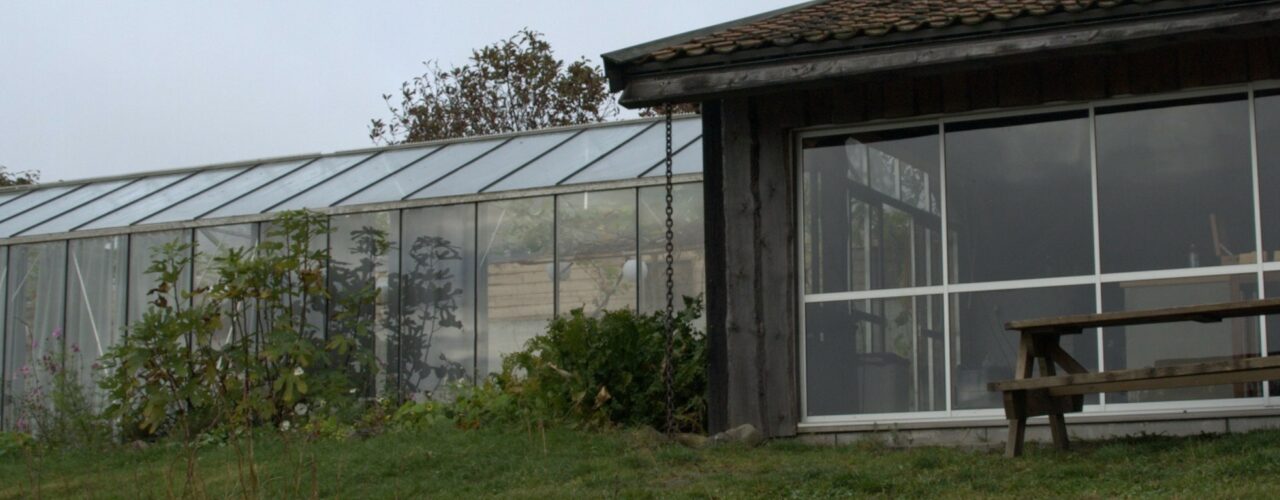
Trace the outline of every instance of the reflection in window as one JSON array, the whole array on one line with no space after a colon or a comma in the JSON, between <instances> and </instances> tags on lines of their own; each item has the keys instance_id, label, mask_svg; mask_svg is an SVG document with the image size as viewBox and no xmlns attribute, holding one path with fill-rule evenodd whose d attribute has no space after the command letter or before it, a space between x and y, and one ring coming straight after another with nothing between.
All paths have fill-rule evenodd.
<instances>
[{"instance_id":1,"label":"reflection in window","mask_svg":"<svg viewBox=\"0 0 1280 500\"><path fill-rule=\"evenodd\" d=\"M701 184L681 184L673 187L673 212L674 260L673 264L674 298L676 310L684 309L682 297L698 297L704 293L705 267L703 216L703 196ZM666 192L664 185L639 189L639 231L641 255L640 278L640 312L665 311L666 301L665 248Z\"/></svg>"},{"instance_id":2,"label":"reflection in window","mask_svg":"<svg viewBox=\"0 0 1280 500\"><path fill-rule=\"evenodd\" d=\"M130 324L136 324L142 317L144 312L151 307L151 302L156 299L149 291L156 289L159 284L159 278L156 274L148 272L154 260L161 256L160 251L163 246L170 243L190 243L192 237L190 230L167 231L131 234L129 246L128 313L127 317ZM190 268L188 267L181 278L180 285L184 291L190 290Z\"/></svg>"},{"instance_id":3,"label":"reflection in window","mask_svg":"<svg viewBox=\"0 0 1280 500\"><path fill-rule=\"evenodd\" d=\"M1019 338L1018 333L1005 330L1005 322L1074 314L1096 313L1094 286L1079 286L952 294L952 354L954 394L953 409L1002 408L1001 394L987 390L987 383L1014 378ZM1098 356L1095 332L1089 331L1079 335L1062 335L1059 345L1089 370L1096 370ZM1090 396L1085 402L1097 401L1096 396Z\"/></svg>"},{"instance_id":4,"label":"reflection in window","mask_svg":"<svg viewBox=\"0 0 1280 500\"><path fill-rule=\"evenodd\" d=\"M331 218L329 283L332 297L331 303L329 335L353 335L352 326L357 322L371 324L373 328L372 336L361 339L360 351L373 353L379 365L376 370L364 369L353 359L351 368L368 396L394 395L398 365L392 356L391 345L398 329L399 293L393 285L399 283L396 277L399 267L399 213L394 211L335 216ZM358 299L363 295L373 293L375 297L372 305Z\"/></svg>"},{"instance_id":5,"label":"reflection in window","mask_svg":"<svg viewBox=\"0 0 1280 500\"><path fill-rule=\"evenodd\" d=\"M636 305L636 193L633 189L563 195L557 198L557 239L559 312L566 313L573 309L582 308L587 315L596 315L605 310L634 309Z\"/></svg>"},{"instance_id":6,"label":"reflection in window","mask_svg":"<svg viewBox=\"0 0 1280 500\"><path fill-rule=\"evenodd\" d=\"M1280 100L1280 90L1274 90L1269 93L1258 93L1255 99L1255 114L1258 156L1258 168L1262 227L1263 259L1269 261L1280 261L1280 139Z\"/></svg>"},{"instance_id":7,"label":"reflection in window","mask_svg":"<svg viewBox=\"0 0 1280 500\"><path fill-rule=\"evenodd\" d=\"M1260 340L1257 317L1227 319L1219 323L1197 323L1189 322L1107 328L1103 332L1106 370L1171 366L1189 363L1219 361L1258 356ZM1102 298L1105 311L1128 311L1205 304L1254 299L1258 297L1257 277L1251 274L1134 281L1103 284ZM1261 386L1257 382L1221 386L1139 391L1107 395L1107 403L1140 402L1201 399L1217 399L1261 396Z\"/></svg>"},{"instance_id":8,"label":"reflection in window","mask_svg":"<svg viewBox=\"0 0 1280 500\"><path fill-rule=\"evenodd\" d=\"M553 253L554 217L553 197L543 197L478 204L479 218L477 320L479 328L477 371L480 375L501 371L501 356L521 350L529 339L543 332L549 319L554 315Z\"/></svg>"},{"instance_id":9,"label":"reflection in window","mask_svg":"<svg viewBox=\"0 0 1280 500\"><path fill-rule=\"evenodd\" d=\"M932 296L807 304L805 312L806 329L805 346L806 355L807 411L810 416L935 411L945 410L945 346L943 336L942 297Z\"/></svg>"},{"instance_id":10,"label":"reflection in window","mask_svg":"<svg viewBox=\"0 0 1280 500\"><path fill-rule=\"evenodd\" d=\"M211 289L218 283L219 275L215 259L232 249L252 249L256 244L256 227L252 224L242 224L199 228L194 231L195 237L194 282L195 290ZM218 347L237 337L249 333L240 329L253 327L249 325L234 325L231 316L225 316L219 330L214 333L211 341L213 346ZM229 307L230 303L223 306Z\"/></svg>"},{"instance_id":11,"label":"reflection in window","mask_svg":"<svg viewBox=\"0 0 1280 500\"><path fill-rule=\"evenodd\" d=\"M1083 111L953 124L946 125L948 229L951 238L950 271L953 281L965 283L1093 274L1092 184L1088 114Z\"/></svg>"},{"instance_id":12,"label":"reflection in window","mask_svg":"<svg viewBox=\"0 0 1280 500\"><path fill-rule=\"evenodd\" d=\"M3 373L5 424L10 429L33 431L31 419L18 416L18 401L41 387L49 387L52 382L52 372L41 360L46 356L52 358L58 356L65 339L63 330L66 242L57 242L12 246L9 261L12 271L8 277L6 316L5 374Z\"/></svg>"},{"instance_id":13,"label":"reflection in window","mask_svg":"<svg viewBox=\"0 0 1280 500\"><path fill-rule=\"evenodd\" d=\"M1096 120L1101 262L1103 273L1255 263L1256 259L1254 232L1248 104L1241 95L1196 100L1098 109Z\"/></svg>"},{"instance_id":14,"label":"reflection in window","mask_svg":"<svg viewBox=\"0 0 1280 500\"><path fill-rule=\"evenodd\" d=\"M805 139L803 157L804 193L805 289L808 294L941 285L941 219L939 169L939 148L936 126L911 129Z\"/></svg>"},{"instance_id":15,"label":"reflection in window","mask_svg":"<svg viewBox=\"0 0 1280 500\"><path fill-rule=\"evenodd\" d=\"M75 372L81 387L95 395L100 367L98 361L122 336L125 323L125 294L118 293L126 287L127 257L127 235L71 240L68 266L66 332L67 350L65 362ZM102 403L95 398L94 404Z\"/></svg>"},{"instance_id":16,"label":"reflection in window","mask_svg":"<svg viewBox=\"0 0 1280 500\"><path fill-rule=\"evenodd\" d=\"M400 364L401 393L416 399L429 398L446 388L449 382L470 378L474 368L475 205L456 205L407 210L403 214L403 236L398 289L402 295L403 305L399 338L394 348Z\"/></svg>"}]
</instances>

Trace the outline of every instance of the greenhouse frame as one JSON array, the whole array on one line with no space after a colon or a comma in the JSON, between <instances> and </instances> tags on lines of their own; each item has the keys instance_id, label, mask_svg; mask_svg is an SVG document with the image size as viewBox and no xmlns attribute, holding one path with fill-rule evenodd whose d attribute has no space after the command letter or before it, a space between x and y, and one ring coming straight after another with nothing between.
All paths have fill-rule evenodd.
<instances>
[{"instance_id":1,"label":"greenhouse frame","mask_svg":"<svg viewBox=\"0 0 1280 500\"><path fill-rule=\"evenodd\" d=\"M39 383L38 366L52 358L75 368L84 385L92 387L100 356L142 316L155 283L146 270L156 249L171 241L192 243L193 263L183 279L193 289L212 284L213 256L230 247L251 247L266 237L272 220L286 210L307 209L327 215L330 231L323 245L332 253L327 284L335 297L360 287L341 270L359 268L378 288L376 353L400 398L424 398L452 380L473 380L500 369L500 355L518 350L554 316L581 307L586 313L625 308L646 312L665 308L665 275L658 270L665 257L665 127L661 119L642 119L492 136L250 161L158 172L0 189L0 322L1 426L11 426L21 397ZM696 116L673 119L676 294L696 297L704 291L700 121ZM415 273L461 291L448 304L430 303L423 289L396 286ZM393 246L382 258L361 252L357 235L371 228L386 232ZM462 327L402 320L444 306ZM431 338L416 351L390 348L412 335ZM315 312L322 329L329 328L326 305Z\"/></svg>"}]
</instances>

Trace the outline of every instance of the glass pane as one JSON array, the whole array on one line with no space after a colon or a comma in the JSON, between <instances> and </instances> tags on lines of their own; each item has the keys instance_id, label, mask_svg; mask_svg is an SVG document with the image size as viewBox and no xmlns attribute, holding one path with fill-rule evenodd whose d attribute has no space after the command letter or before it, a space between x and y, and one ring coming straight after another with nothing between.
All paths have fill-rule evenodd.
<instances>
[{"instance_id":1,"label":"glass pane","mask_svg":"<svg viewBox=\"0 0 1280 500\"><path fill-rule=\"evenodd\" d=\"M420 159L434 151L435 147L420 148L385 151L345 172L341 173L272 209L274 211L282 211L306 208L314 209L332 206L344 198L409 164Z\"/></svg>"},{"instance_id":2,"label":"glass pane","mask_svg":"<svg viewBox=\"0 0 1280 500\"><path fill-rule=\"evenodd\" d=\"M327 300L308 295L307 297L295 297L292 301L292 314L297 314L298 308L305 308L307 325L310 333L315 335L319 338L324 338L326 334L327 322ZM258 224L258 242L280 242L282 247L277 255L283 255L288 252L287 247L293 242L285 241L285 235L281 234L284 230L274 221L269 221ZM322 232L313 235L311 241L299 252L309 255L314 252L328 248L329 235ZM327 269L321 269L322 279L327 279Z\"/></svg>"},{"instance_id":3,"label":"glass pane","mask_svg":"<svg viewBox=\"0 0 1280 500\"><path fill-rule=\"evenodd\" d=\"M246 170L248 166L202 171L163 189L151 192L150 195L131 204L109 213L81 227L82 230L119 227L131 225L195 194Z\"/></svg>"},{"instance_id":4,"label":"glass pane","mask_svg":"<svg viewBox=\"0 0 1280 500\"><path fill-rule=\"evenodd\" d=\"M200 218L210 218L263 213L285 200L301 193L341 172L369 156L365 154L323 157L305 166L253 191L238 199Z\"/></svg>"},{"instance_id":5,"label":"glass pane","mask_svg":"<svg viewBox=\"0 0 1280 500\"><path fill-rule=\"evenodd\" d=\"M45 222L20 234L26 235L35 234L46 234L70 231L91 220L118 208L124 207L141 198L162 189L184 178L187 174L172 174L138 179L104 196Z\"/></svg>"},{"instance_id":6,"label":"glass pane","mask_svg":"<svg viewBox=\"0 0 1280 500\"><path fill-rule=\"evenodd\" d=\"M195 289L212 289L219 281L215 259L234 248L248 249L254 247L257 241L257 227L253 224L232 225L198 228L194 230L195 237L194 282ZM222 327L213 334L212 345L217 348L229 341L233 332L232 319L231 315L224 315ZM237 338L247 332L236 330ZM230 307L229 303L224 307Z\"/></svg>"},{"instance_id":7,"label":"glass pane","mask_svg":"<svg viewBox=\"0 0 1280 500\"><path fill-rule=\"evenodd\" d=\"M1110 370L1170 366L1188 363L1218 361L1258 356L1260 351L1259 320L1255 317L1224 320L1219 323L1201 323L1189 322L1109 328L1104 329L1105 369ZM1102 298L1105 311L1127 311L1209 304L1258 298L1257 276L1253 274L1232 275L1158 280L1141 280L1103 284ZM1107 402L1112 403L1253 397L1261 396L1261 384L1247 383L1221 386L1108 393Z\"/></svg>"},{"instance_id":8,"label":"glass pane","mask_svg":"<svg viewBox=\"0 0 1280 500\"><path fill-rule=\"evenodd\" d=\"M131 234L129 245L129 268L127 317L130 324L138 322L155 298L149 292L159 286L159 277L146 271L159 256L160 248L167 243L174 242L189 243L191 239L190 229ZM190 271L188 267L180 283L184 291L190 290Z\"/></svg>"},{"instance_id":9,"label":"glass pane","mask_svg":"<svg viewBox=\"0 0 1280 500\"><path fill-rule=\"evenodd\" d=\"M1269 261L1280 261L1280 94L1260 94L1255 100L1255 114L1258 156L1258 168L1262 227L1263 259Z\"/></svg>"},{"instance_id":10,"label":"glass pane","mask_svg":"<svg viewBox=\"0 0 1280 500\"><path fill-rule=\"evenodd\" d=\"M481 155L505 143L505 139L456 143L442 146L440 150L400 171L368 187L344 201L344 205L388 202L401 200L410 194L428 185Z\"/></svg>"},{"instance_id":11,"label":"glass pane","mask_svg":"<svg viewBox=\"0 0 1280 500\"><path fill-rule=\"evenodd\" d=\"M477 322L479 326L477 371L480 375L501 371L501 356L521 350L529 339L543 332L554 313L553 260L554 210L552 197L542 197L479 204L479 245Z\"/></svg>"},{"instance_id":12,"label":"glass pane","mask_svg":"<svg viewBox=\"0 0 1280 500\"><path fill-rule=\"evenodd\" d=\"M1059 114L1023 117L946 125L946 143L949 232L952 281L966 283L1094 274L1091 163L1088 116L1085 111ZM919 170L902 177L902 183L920 182Z\"/></svg>"},{"instance_id":13,"label":"glass pane","mask_svg":"<svg viewBox=\"0 0 1280 500\"><path fill-rule=\"evenodd\" d=\"M1267 356L1280 356L1280 315L1269 315L1265 317L1266 324ZM1270 298L1280 297L1280 272L1266 272L1264 276L1265 297ZM1272 380L1270 384L1270 394L1274 397L1280 394L1280 380Z\"/></svg>"},{"instance_id":14,"label":"glass pane","mask_svg":"<svg viewBox=\"0 0 1280 500\"><path fill-rule=\"evenodd\" d=\"M677 310L683 309L683 297L700 297L705 291L705 273L703 187L701 183L675 185L673 191L673 240L674 256L673 269L674 299ZM639 204L641 264L639 271L640 277L640 312L647 313L665 310L666 302L665 223L666 191L664 186L640 188ZM624 268L624 276L633 276L637 270Z\"/></svg>"},{"instance_id":15,"label":"glass pane","mask_svg":"<svg viewBox=\"0 0 1280 500\"><path fill-rule=\"evenodd\" d=\"M192 220L232 199L291 172L305 164L311 160L297 160L286 162L259 165L242 174L231 179L213 189L203 192L146 219L140 223L155 223Z\"/></svg>"},{"instance_id":16,"label":"glass pane","mask_svg":"<svg viewBox=\"0 0 1280 500\"><path fill-rule=\"evenodd\" d=\"M805 289L808 294L941 285L941 234L939 164L939 148L936 126L910 129L872 132L808 139L803 142L803 169Z\"/></svg>"},{"instance_id":17,"label":"glass pane","mask_svg":"<svg viewBox=\"0 0 1280 500\"><path fill-rule=\"evenodd\" d=\"M2 207L7 203L27 193L29 190L14 190L16 191L11 191L0 193L0 207Z\"/></svg>"},{"instance_id":18,"label":"glass pane","mask_svg":"<svg viewBox=\"0 0 1280 500\"><path fill-rule=\"evenodd\" d=\"M657 122L643 133L624 144L570 179L565 183L581 183L635 178L639 177L659 162L665 159L665 127L661 122ZM677 120L673 122L673 145L678 148L692 141L701 134L701 122L699 118Z\"/></svg>"},{"instance_id":19,"label":"glass pane","mask_svg":"<svg viewBox=\"0 0 1280 500\"><path fill-rule=\"evenodd\" d=\"M82 204L104 195L128 183L128 181L119 180L85 185L46 204L33 208L7 220L0 224L0 237L11 237L22 231L73 209Z\"/></svg>"},{"instance_id":20,"label":"glass pane","mask_svg":"<svg viewBox=\"0 0 1280 500\"><path fill-rule=\"evenodd\" d=\"M600 315L604 310L635 309L637 304L637 293L635 276L637 235L635 214L636 204L636 191L622 190L583 193L559 196L557 210L558 312L563 313L580 308L588 315Z\"/></svg>"},{"instance_id":21,"label":"glass pane","mask_svg":"<svg viewBox=\"0 0 1280 500\"><path fill-rule=\"evenodd\" d=\"M1123 107L1097 110L1098 186L1102 269L1104 273L1249 263L1256 261L1252 193L1251 153L1247 102L1242 97L1237 100L1172 104L1160 103L1161 107Z\"/></svg>"},{"instance_id":22,"label":"glass pane","mask_svg":"<svg viewBox=\"0 0 1280 500\"><path fill-rule=\"evenodd\" d=\"M402 393L417 400L439 396L449 382L471 378L474 369L475 329L475 289L475 205L455 205L403 211L403 248L401 258L401 291L404 303L399 343L396 349L401 368Z\"/></svg>"},{"instance_id":23,"label":"glass pane","mask_svg":"<svg viewBox=\"0 0 1280 500\"><path fill-rule=\"evenodd\" d=\"M673 159L673 174L677 175L686 174L694 174L703 172L703 160L702 139L700 137L687 146L677 151ZM659 164L654 166L644 177L660 177L665 176L665 166L660 158Z\"/></svg>"},{"instance_id":24,"label":"glass pane","mask_svg":"<svg viewBox=\"0 0 1280 500\"><path fill-rule=\"evenodd\" d=\"M416 199L478 193L490 184L529 162L573 136L577 132L557 132L514 137L503 145L431 186L411 196Z\"/></svg>"},{"instance_id":25,"label":"glass pane","mask_svg":"<svg viewBox=\"0 0 1280 500\"><path fill-rule=\"evenodd\" d=\"M941 295L807 304L805 309L806 403L808 416L817 416L936 411L945 410L945 352Z\"/></svg>"},{"instance_id":26,"label":"glass pane","mask_svg":"<svg viewBox=\"0 0 1280 500\"><path fill-rule=\"evenodd\" d=\"M337 333L351 336L349 328L334 319L345 305L344 298L370 287L377 289L377 298L372 307L363 307L352 314L352 320L371 323L374 329L372 337L361 340L360 349L373 352L379 365L373 377L367 377L370 371L356 365L356 373L365 375L362 385L369 396L395 395L397 366L392 347L398 329L399 297L399 246L398 237L400 229L399 211L388 211L339 216L330 218L331 262L329 272L330 286L334 304L330 322L330 335ZM383 237L390 247L379 253L377 243Z\"/></svg>"},{"instance_id":27,"label":"glass pane","mask_svg":"<svg viewBox=\"0 0 1280 500\"><path fill-rule=\"evenodd\" d=\"M1015 374L1019 337L1017 333L1005 330L1004 325L1010 321L1075 314L1096 313L1095 289L1092 285L952 294L952 323L953 405L954 409L1002 408L1001 393L988 391L987 383L1012 379ZM1089 329L1081 335L1061 335L1060 345L1081 364L1094 372L1098 363L1096 332ZM1091 404L1097 402L1097 395L1091 395L1085 400Z\"/></svg>"},{"instance_id":28,"label":"glass pane","mask_svg":"<svg viewBox=\"0 0 1280 500\"><path fill-rule=\"evenodd\" d=\"M66 355L67 369L74 370L81 388L94 395L94 406L101 407L105 402L97 384L102 374L99 361L106 351L121 339L125 325L126 295L119 292L125 289L128 263L127 235L99 238L71 240L68 266L66 327L68 347Z\"/></svg>"},{"instance_id":29,"label":"glass pane","mask_svg":"<svg viewBox=\"0 0 1280 500\"><path fill-rule=\"evenodd\" d=\"M8 247L0 247L0 430L8 429L5 418L7 414L6 408L8 401L6 394L8 376L5 370L6 351L7 313L8 298L6 294L8 279Z\"/></svg>"},{"instance_id":30,"label":"glass pane","mask_svg":"<svg viewBox=\"0 0 1280 500\"><path fill-rule=\"evenodd\" d=\"M70 191L79 186L61 186L58 187L38 189L28 192L23 196L12 200L4 205L0 211L0 223L6 222L7 220L18 216L31 209L47 202Z\"/></svg>"},{"instance_id":31,"label":"glass pane","mask_svg":"<svg viewBox=\"0 0 1280 500\"><path fill-rule=\"evenodd\" d=\"M580 169L652 125L648 122L617 126L604 126L586 129L580 134L488 189L487 192L553 186Z\"/></svg>"},{"instance_id":32,"label":"glass pane","mask_svg":"<svg viewBox=\"0 0 1280 500\"><path fill-rule=\"evenodd\" d=\"M6 335L4 386L5 425L11 429L34 432L32 420L22 408L21 401L34 396L32 392L52 384L53 371L41 361L47 356L54 360L61 355L64 343L63 330L66 244L62 241L11 247L10 264L13 270L8 277L7 298Z\"/></svg>"}]
</instances>

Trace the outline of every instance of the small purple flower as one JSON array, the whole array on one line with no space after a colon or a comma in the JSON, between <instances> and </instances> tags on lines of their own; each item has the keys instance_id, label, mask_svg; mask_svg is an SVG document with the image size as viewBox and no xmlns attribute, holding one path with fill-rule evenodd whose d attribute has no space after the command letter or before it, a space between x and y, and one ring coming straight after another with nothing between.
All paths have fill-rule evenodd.
<instances>
[{"instance_id":1,"label":"small purple flower","mask_svg":"<svg viewBox=\"0 0 1280 500\"><path fill-rule=\"evenodd\" d=\"M53 330L52 334L52 338L55 340L61 339L63 331L61 327L58 327Z\"/></svg>"},{"instance_id":2,"label":"small purple flower","mask_svg":"<svg viewBox=\"0 0 1280 500\"><path fill-rule=\"evenodd\" d=\"M73 343L71 347L73 353L79 353L80 351L80 347L79 349L78 343Z\"/></svg>"},{"instance_id":3,"label":"small purple flower","mask_svg":"<svg viewBox=\"0 0 1280 500\"><path fill-rule=\"evenodd\" d=\"M25 365L20 369L20 373L24 376L30 376L32 371L30 366L29 365Z\"/></svg>"}]
</instances>

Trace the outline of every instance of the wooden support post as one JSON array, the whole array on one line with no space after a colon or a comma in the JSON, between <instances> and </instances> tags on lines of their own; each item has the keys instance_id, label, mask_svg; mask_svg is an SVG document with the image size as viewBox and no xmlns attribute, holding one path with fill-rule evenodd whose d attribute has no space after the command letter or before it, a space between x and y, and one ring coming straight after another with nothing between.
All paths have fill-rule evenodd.
<instances>
[{"instance_id":1,"label":"wooden support post","mask_svg":"<svg viewBox=\"0 0 1280 500\"><path fill-rule=\"evenodd\" d=\"M1053 354L1060 350L1059 341L1059 335L1041 335L1035 339L1037 344L1035 348L1036 354L1040 362L1042 377L1051 377L1056 375L1055 365ZM1055 401L1051 406L1054 410L1049 415L1049 422L1053 441L1056 447L1061 450L1069 450L1069 439L1066 431L1064 415L1061 410L1062 406Z\"/></svg>"},{"instance_id":2,"label":"wooden support post","mask_svg":"<svg viewBox=\"0 0 1280 500\"><path fill-rule=\"evenodd\" d=\"M1027 414L1026 391L1012 391L1005 393L1005 398L1006 413L1009 420L1009 433L1006 445L1006 457L1017 457L1022 454L1025 437ZM1030 378L1034 364L1033 341L1032 335L1024 332L1020 337L1015 379L1025 379Z\"/></svg>"}]
</instances>

